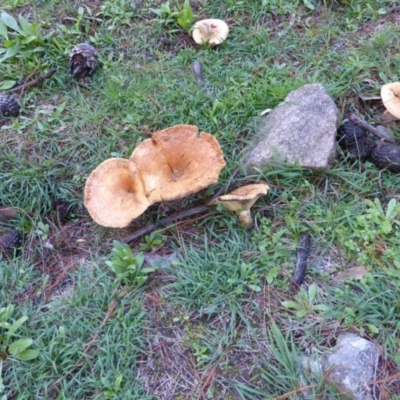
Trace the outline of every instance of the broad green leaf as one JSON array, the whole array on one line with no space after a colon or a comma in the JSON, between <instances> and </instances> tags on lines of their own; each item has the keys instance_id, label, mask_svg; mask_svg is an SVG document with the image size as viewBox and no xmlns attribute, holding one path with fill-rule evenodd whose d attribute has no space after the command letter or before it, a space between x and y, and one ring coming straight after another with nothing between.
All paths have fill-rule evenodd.
<instances>
[{"instance_id":1,"label":"broad green leaf","mask_svg":"<svg viewBox=\"0 0 400 400\"><path fill-rule=\"evenodd\" d=\"M8 31L6 26L1 20L0 22L0 35L4 37L4 38L8 40L9 39L8 35Z\"/></svg>"},{"instance_id":2,"label":"broad green leaf","mask_svg":"<svg viewBox=\"0 0 400 400\"><path fill-rule=\"evenodd\" d=\"M35 350L31 349L27 349L15 356L18 359L22 361L29 361L35 359L39 356L39 352Z\"/></svg>"},{"instance_id":3,"label":"broad green leaf","mask_svg":"<svg viewBox=\"0 0 400 400\"><path fill-rule=\"evenodd\" d=\"M385 220L381 222L381 226L380 227L382 232L386 234L391 232L392 231L392 227L390 222L389 220Z\"/></svg>"},{"instance_id":4,"label":"broad green leaf","mask_svg":"<svg viewBox=\"0 0 400 400\"><path fill-rule=\"evenodd\" d=\"M26 339L20 339L12 343L9 347L9 351L11 355L15 356L22 352L32 345L33 344L33 340L28 338Z\"/></svg>"},{"instance_id":5,"label":"broad green leaf","mask_svg":"<svg viewBox=\"0 0 400 400\"><path fill-rule=\"evenodd\" d=\"M296 312L296 316L299 318L301 318L305 316L308 312L308 310L307 310L303 309L305 310L300 310Z\"/></svg>"},{"instance_id":6,"label":"broad green leaf","mask_svg":"<svg viewBox=\"0 0 400 400\"><path fill-rule=\"evenodd\" d=\"M306 7L311 10L314 10L315 8L313 4L312 5L311 1L307 0L303 0L303 2L305 6Z\"/></svg>"},{"instance_id":7,"label":"broad green leaf","mask_svg":"<svg viewBox=\"0 0 400 400\"><path fill-rule=\"evenodd\" d=\"M10 80L5 80L0 83L0 90L6 90L11 88L15 85L16 81Z\"/></svg>"},{"instance_id":8,"label":"broad green leaf","mask_svg":"<svg viewBox=\"0 0 400 400\"><path fill-rule=\"evenodd\" d=\"M261 287L257 285L251 284L246 285L252 290L256 292L260 292L261 291Z\"/></svg>"},{"instance_id":9,"label":"broad green leaf","mask_svg":"<svg viewBox=\"0 0 400 400\"><path fill-rule=\"evenodd\" d=\"M4 56L0 59L0 63L1 63L7 59L12 57L16 55L18 51L18 47L16 44L15 46L8 48Z\"/></svg>"},{"instance_id":10,"label":"broad green leaf","mask_svg":"<svg viewBox=\"0 0 400 400\"><path fill-rule=\"evenodd\" d=\"M311 303L314 299L316 295L317 291L317 286L316 284L312 284L308 289L308 298Z\"/></svg>"},{"instance_id":11,"label":"broad green leaf","mask_svg":"<svg viewBox=\"0 0 400 400\"><path fill-rule=\"evenodd\" d=\"M145 268L142 268L140 271L141 273L146 274L153 272L157 270L157 267L149 267Z\"/></svg>"},{"instance_id":12,"label":"broad green leaf","mask_svg":"<svg viewBox=\"0 0 400 400\"><path fill-rule=\"evenodd\" d=\"M9 334L11 335L16 332L18 328L22 326L22 324L29 318L26 316L22 316L22 317L18 319L19 320L13 322L13 323L9 329L8 335Z\"/></svg>"},{"instance_id":13,"label":"broad green leaf","mask_svg":"<svg viewBox=\"0 0 400 400\"><path fill-rule=\"evenodd\" d=\"M29 36L25 37L25 38L21 40L21 44L29 44L31 42L36 41L37 38L34 36Z\"/></svg>"},{"instance_id":14,"label":"broad green leaf","mask_svg":"<svg viewBox=\"0 0 400 400\"><path fill-rule=\"evenodd\" d=\"M394 359L395 363L399 365L400 365L400 351L399 351L395 354Z\"/></svg>"},{"instance_id":15,"label":"broad green leaf","mask_svg":"<svg viewBox=\"0 0 400 400\"><path fill-rule=\"evenodd\" d=\"M294 309L298 309L299 307L299 306L296 302L292 301L284 301L281 303L285 308Z\"/></svg>"},{"instance_id":16,"label":"broad green leaf","mask_svg":"<svg viewBox=\"0 0 400 400\"><path fill-rule=\"evenodd\" d=\"M374 325L372 324L368 324L366 325L368 329L371 333L375 333L377 334L379 333L379 329Z\"/></svg>"},{"instance_id":17,"label":"broad green leaf","mask_svg":"<svg viewBox=\"0 0 400 400\"><path fill-rule=\"evenodd\" d=\"M15 18L3 11L1 14L0 19L6 26L22 34L23 34L23 32L20 28Z\"/></svg>"},{"instance_id":18,"label":"broad green leaf","mask_svg":"<svg viewBox=\"0 0 400 400\"><path fill-rule=\"evenodd\" d=\"M24 32L24 33L27 37L28 35L35 36L35 32L28 20L27 20L22 16L20 14L19 18L19 22L21 27Z\"/></svg>"},{"instance_id":19,"label":"broad green leaf","mask_svg":"<svg viewBox=\"0 0 400 400\"><path fill-rule=\"evenodd\" d=\"M123 375L121 374L119 374L116 378L114 386L114 389L117 390L119 388L123 378Z\"/></svg>"},{"instance_id":20,"label":"broad green leaf","mask_svg":"<svg viewBox=\"0 0 400 400\"><path fill-rule=\"evenodd\" d=\"M268 272L267 276L267 280L268 284L271 284L278 275L279 273L279 269L277 268L271 268Z\"/></svg>"},{"instance_id":21,"label":"broad green leaf","mask_svg":"<svg viewBox=\"0 0 400 400\"><path fill-rule=\"evenodd\" d=\"M311 308L315 311L329 311L330 309L331 308L327 305L323 304L318 304L320 305L316 305Z\"/></svg>"},{"instance_id":22,"label":"broad green leaf","mask_svg":"<svg viewBox=\"0 0 400 400\"><path fill-rule=\"evenodd\" d=\"M386 217L387 219L391 219L393 215L393 212L397 204L395 199L391 199L388 204L386 213Z\"/></svg>"}]
</instances>

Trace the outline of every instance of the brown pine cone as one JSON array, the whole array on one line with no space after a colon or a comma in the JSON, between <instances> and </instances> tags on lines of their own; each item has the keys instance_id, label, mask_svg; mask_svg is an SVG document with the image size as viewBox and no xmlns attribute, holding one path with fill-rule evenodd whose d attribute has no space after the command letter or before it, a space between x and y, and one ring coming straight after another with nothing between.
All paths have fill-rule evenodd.
<instances>
[{"instance_id":1,"label":"brown pine cone","mask_svg":"<svg viewBox=\"0 0 400 400\"><path fill-rule=\"evenodd\" d=\"M86 78L89 75L93 73L97 66L97 58L98 54L96 49L92 46L85 43L81 43L74 47L71 52L70 57L69 63L70 67L70 71L73 77L78 80Z\"/></svg>"},{"instance_id":2,"label":"brown pine cone","mask_svg":"<svg viewBox=\"0 0 400 400\"><path fill-rule=\"evenodd\" d=\"M388 143L384 141L380 141L372 151L371 156L371 160L378 168L382 169L386 169L393 172L400 172L400 147L396 144L392 143Z\"/></svg>"},{"instance_id":3,"label":"brown pine cone","mask_svg":"<svg viewBox=\"0 0 400 400\"><path fill-rule=\"evenodd\" d=\"M19 116L20 106L13 96L12 98L12 96L5 94L0 94L0 116L7 117L15 117Z\"/></svg>"},{"instance_id":4,"label":"brown pine cone","mask_svg":"<svg viewBox=\"0 0 400 400\"><path fill-rule=\"evenodd\" d=\"M360 141L360 139L365 138L367 135L366 131L361 127L356 124L350 120L346 120L337 130L337 136L338 144L343 148L347 148L355 143Z\"/></svg>"},{"instance_id":5,"label":"brown pine cone","mask_svg":"<svg viewBox=\"0 0 400 400\"><path fill-rule=\"evenodd\" d=\"M376 147L376 143L373 139L366 137L362 138L361 138L356 142L347 148L348 154L350 159L364 159L370 156L372 151Z\"/></svg>"},{"instance_id":6,"label":"brown pine cone","mask_svg":"<svg viewBox=\"0 0 400 400\"><path fill-rule=\"evenodd\" d=\"M16 230L12 230L12 231L8 233L1 236L0 237L0 254L3 254L7 256L12 256L14 253L14 249L19 249L17 248L21 245L22 239L21 234Z\"/></svg>"}]
</instances>

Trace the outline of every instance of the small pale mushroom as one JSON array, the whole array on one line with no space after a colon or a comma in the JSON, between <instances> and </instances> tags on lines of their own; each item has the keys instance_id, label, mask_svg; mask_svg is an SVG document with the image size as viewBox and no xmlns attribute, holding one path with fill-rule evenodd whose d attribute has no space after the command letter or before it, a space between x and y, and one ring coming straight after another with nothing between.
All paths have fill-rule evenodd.
<instances>
[{"instance_id":1,"label":"small pale mushroom","mask_svg":"<svg viewBox=\"0 0 400 400\"><path fill-rule=\"evenodd\" d=\"M135 163L143 179L147 197L150 203L179 199L199 191L218 181L220 172L226 164L224 160L223 153L217 140L210 134L202 131L199 135L197 126L181 124L154 133L150 139L146 139L135 148L130 158L131 162Z\"/></svg>"},{"instance_id":2,"label":"small pale mushroom","mask_svg":"<svg viewBox=\"0 0 400 400\"><path fill-rule=\"evenodd\" d=\"M141 215L148 207L151 204L147 198L143 182L135 164L126 159L118 158L110 158L101 163L90 175L86 182L84 192L84 204L94 221L101 225L108 227L121 228L126 226L135 218Z\"/></svg>"},{"instance_id":3,"label":"small pale mushroom","mask_svg":"<svg viewBox=\"0 0 400 400\"><path fill-rule=\"evenodd\" d=\"M214 205L221 204L228 208L228 209L239 213L239 220L248 228L252 228L253 222L251 215L251 208L258 198L267 194L269 187L266 183L259 183L257 184L251 184L241 187L226 195L219 196L207 204L210 205Z\"/></svg>"},{"instance_id":4,"label":"small pale mushroom","mask_svg":"<svg viewBox=\"0 0 400 400\"><path fill-rule=\"evenodd\" d=\"M381 95L382 101L387 111L383 114L387 117L392 117L392 119L400 119L400 82L392 82L394 83L389 83L382 86L381 91Z\"/></svg>"},{"instance_id":5,"label":"small pale mushroom","mask_svg":"<svg viewBox=\"0 0 400 400\"><path fill-rule=\"evenodd\" d=\"M202 45L208 43L212 46L218 45L224 41L227 37L229 32L229 28L227 24L223 20L217 19L207 19L196 22L193 29L192 36L195 42Z\"/></svg>"}]
</instances>

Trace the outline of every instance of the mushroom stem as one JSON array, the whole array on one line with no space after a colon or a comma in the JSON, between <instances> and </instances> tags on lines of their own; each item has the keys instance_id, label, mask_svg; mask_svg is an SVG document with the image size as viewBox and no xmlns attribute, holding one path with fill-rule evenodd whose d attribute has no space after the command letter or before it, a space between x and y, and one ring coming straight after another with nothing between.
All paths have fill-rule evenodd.
<instances>
[{"instance_id":1,"label":"mushroom stem","mask_svg":"<svg viewBox=\"0 0 400 400\"><path fill-rule=\"evenodd\" d=\"M239 213L239 219L241 222L246 228L247 229L251 229L253 226L253 220L252 218L250 209L246 210L244 210Z\"/></svg>"}]
</instances>

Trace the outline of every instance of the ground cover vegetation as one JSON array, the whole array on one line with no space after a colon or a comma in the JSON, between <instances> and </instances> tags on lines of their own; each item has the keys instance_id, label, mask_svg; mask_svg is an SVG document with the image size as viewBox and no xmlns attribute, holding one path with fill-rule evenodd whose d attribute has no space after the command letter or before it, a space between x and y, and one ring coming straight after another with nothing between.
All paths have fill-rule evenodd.
<instances>
[{"instance_id":1,"label":"ground cover vegetation","mask_svg":"<svg viewBox=\"0 0 400 400\"><path fill-rule=\"evenodd\" d=\"M330 171L318 172L281 164L249 177L241 169L241 153L256 129L261 111L276 106L291 91L307 83L322 83L343 112L350 109L373 123L383 110L381 102L362 99L378 95L382 84L400 79L400 11L396 0L291 1L271 0L125 1L3 0L0 30L0 87L3 91L41 73L56 69L53 77L16 95L22 107L20 117L2 122L0 130L0 205L19 208L19 220L1 224L2 233L16 227L23 235L22 250L0 260L0 399L341 399L340 395L325 383L325 378L302 375L297 355L319 353L334 345L339 333L349 329L377 343L382 350L381 367L375 383L383 399L398 399L400 352L400 290L399 175L379 170L369 162L350 161L341 153ZM83 206L82 191L88 175L102 161L113 156L128 158L135 146L153 132L179 123L193 124L217 137L228 161L218 184L180 201L153 205L126 229L107 229L94 224ZM255 229L248 231L227 210L219 209L180 222L135 241L129 248L115 241L170 213L207 202L226 181L231 189L263 179L271 185L270 193L254 205ZM98 48L100 65L89 83L78 83L69 76L68 55L73 46L85 41ZM195 45L188 34L192 22L201 17L225 19L231 28L228 40L216 48ZM312 252L304 285L296 295L289 290L298 239L306 228L312 236ZM179 250L180 259L167 267L147 268L139 252L165 255ZM336 281L330 272L343 270L360 265L368 271L361 280ZM195 60L202 62L207 89L200 87L192 69ZM67 219L63 218L60 208L70 207ZM400 139L400 128L394 127L395 136ZM231 180L234 169L241 171Z\"/></svg>"}]
</instances>

